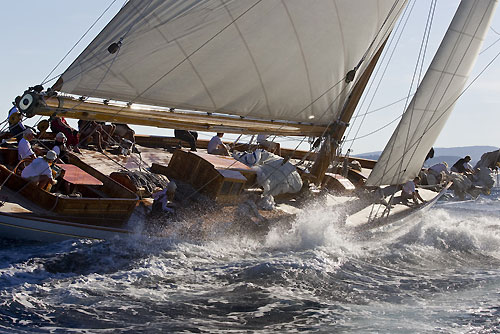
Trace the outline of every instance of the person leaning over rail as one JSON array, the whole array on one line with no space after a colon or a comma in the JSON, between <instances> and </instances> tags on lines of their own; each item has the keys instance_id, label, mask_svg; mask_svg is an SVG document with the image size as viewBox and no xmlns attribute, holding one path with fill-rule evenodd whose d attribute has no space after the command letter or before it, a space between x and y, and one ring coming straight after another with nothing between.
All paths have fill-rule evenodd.
<instances>
[{"instance_id":1,"label":"person leaning over rail","mask_svg":"<svg viewBox=\"0 0 500 334\"><path fill-rule=\"evenodd\" d=\"M50 164L54 162L57 158L57 154L53 150L49 150L44 157L39 157L34 160L27 166L22 170L21 177L37 184L37 186L45 190L49 184L52 185L56 184L57 182L53 177L52 168L51 170Z\"/></svg>"},{"instance_id":2,"label":"person leaning over rail","mask_svg":"<svg viewBox=\"0 0 500 334\"><path fill-rule=\"evenodd\" d=\"M443 163L439 163L435 164L428 168L428 173L432 175L435 179L436 180L436 184L438 184L442 181L443 177L443 174L448 175L451 173L448 170L448 164L445 162L441 162ZM434 183L429 183L432 184Z\"/></svg>"},{"instance_id":3,"label":"person leaning over rail","mask_svg":"<svg viewBox=\"0 0 500 334\"><path fill-rule=\"evenodd\" d=\"M471 157L468 155L463 158L459 159L451 168L451 171L463 174L469 173L473 173L473 167L470 165Z\"/></svg>"}]
</instances>

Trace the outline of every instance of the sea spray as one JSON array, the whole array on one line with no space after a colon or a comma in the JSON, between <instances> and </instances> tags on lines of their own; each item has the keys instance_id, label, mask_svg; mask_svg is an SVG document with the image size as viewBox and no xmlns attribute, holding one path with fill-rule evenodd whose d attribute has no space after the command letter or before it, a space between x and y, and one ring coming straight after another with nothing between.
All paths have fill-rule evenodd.
<instances>
[{"instance_id":1,"label":"sea spray","mask_svg":"<svg viewBox=\"0 0 500 334\"><path fill-rule=\"evenodd\" d=\"M499 325L500 262L499 253L500 230L498 193L474 202L444 203L400 225L396 224L364 234L353 234L342 225L342 211L321 205L313 206L287 224L273 228L258 237L244 234L210 233L203 239L194 239L180 233L170 239L138 236L110 241L77 241L49 244L14 243L0 245L0 332L61 333L76 330L89 333L111 331L118 333L163 332L236 332L251 331L257 333L300 331L361 333L366 332L404 333L408 331L438 333L487 332Z\"/></svg>"}]
</instances>

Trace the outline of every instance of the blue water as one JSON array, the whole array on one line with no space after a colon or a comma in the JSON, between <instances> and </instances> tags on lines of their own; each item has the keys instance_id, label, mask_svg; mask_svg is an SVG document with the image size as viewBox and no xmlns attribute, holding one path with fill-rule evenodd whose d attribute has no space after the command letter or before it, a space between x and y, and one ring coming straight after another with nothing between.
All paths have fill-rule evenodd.
<instances>
[{"instance_id":1,"label":"blue water","mask_svg":"<svg viewBox=\"0 0 500 334\"><path fill-rule=\"evenodd\" d=\"M297 219L290 230L273 229L262 240L248 236L216 236L204 242L134 238L104 242L77 240L48 244L6 241L0 241L0 333L241 333L310 332L321 333L500 333L500 191L495 191L490 196L467 202L441 202L428 212L402 225L396 225L368 234L353 234L332 223L337 214L325 208L312 208Z\"/></svg>"}]
</instances>

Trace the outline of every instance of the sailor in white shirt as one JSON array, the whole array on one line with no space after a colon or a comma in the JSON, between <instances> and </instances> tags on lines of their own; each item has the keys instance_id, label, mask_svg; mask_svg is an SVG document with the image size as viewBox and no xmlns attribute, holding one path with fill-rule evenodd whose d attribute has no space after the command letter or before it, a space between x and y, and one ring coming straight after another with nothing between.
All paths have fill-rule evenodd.
<instances>
[{"instance_id":1,"label":"sailor in white shirt","mask_svg":"<svg viewBox=\"0 0 500 334\"><path fill-rule=\"evenodd\" d=\"M22 160L30 157L35 158L36 156L32 149L30 142L34 137L34 132L30 129L26 129L23 134L23 138L19 141L18 148L18 156L19 160Z\"/></svg>"},{"instance_id":2,"label":"sailor in white shirt","mask_svg":"<svg viewBox=\"0 0 500 334\"><path fill-rule=\"evenodd\" d=\"M222 141L221 139L224 134L225 133L217 133L217 135L211 138L211 139L208 144L207 148L207 152L210 154L219 155L229 156L229 151L227 147Z\"/></svg>"},{"instance_id":3,"label":"sailor in white shirt","mask_svg":"<svg viewBox=\"0 0 500 334\"><path fill-rule=\"evenodd\" d=\"M420 180L420 176L419 178L418 176L413 179L415 180L410 180L405 183L402 188L401 196L403 204L407 204L409 199L412 199L415 204L418 204L419 199L422 203L426 203L425 202L420 195L416 189L416 184L419 184Z\"/></svg>"},{"instance_id":4,"label":"sailor in white shirt","mask_svg":"<svg viewBox=\"0 0 500 334\"><path fill-rule=\"evenodd\" d=\"M53 162L57 157L56 153L50 149L44 157L39 157L34 160L27 166L22 170L21 177L30 181L38 183L38 186L43 189L47 186L48 183L55 184L56 182L53 177L52 170L49 164Z\"/></svg>"}]
</instances>

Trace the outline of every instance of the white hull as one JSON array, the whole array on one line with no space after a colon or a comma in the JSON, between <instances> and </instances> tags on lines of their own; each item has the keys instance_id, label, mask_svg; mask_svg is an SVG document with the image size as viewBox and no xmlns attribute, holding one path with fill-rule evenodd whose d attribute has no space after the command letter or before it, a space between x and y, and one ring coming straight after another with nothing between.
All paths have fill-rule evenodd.
<instances>
[{"instance_id":1,"label":"white hull","mask_svg":"<svg viewBox=\"0 0 500 334\"><path fill-rule=\"evenodd\" d=\"M22 217L15 215L4 213L0 213L0 234L3 238L29 240L47 242L54 242L71 239L79 239L83 238L90 239L112 239L117 237L129 235L130 231L123 229L88 225L62 221L56 220L33 217Z\"/></svg>"},{"instance_id":2,"label":"white hull","mask_svg":"<svg viewBox=\"0 0 500 334\"><path fill-rule=\"evenodd\" d=\"M369 205L365 208L351 215L347 218L346 225L347 226L356 230L365 230L387 225L397 221L398 222L406 221L418 213L421 213L430 209L446 192L452 184L450 183L438 193L433 191L423 189L419 189L419 193L426 202L425 204L411 207L403 204L394 204L389 212L389 216L385 215L386 206L382 204L377 204ZM395 194L400 195L400 191Z\"/></svg>"}]
</instances>

